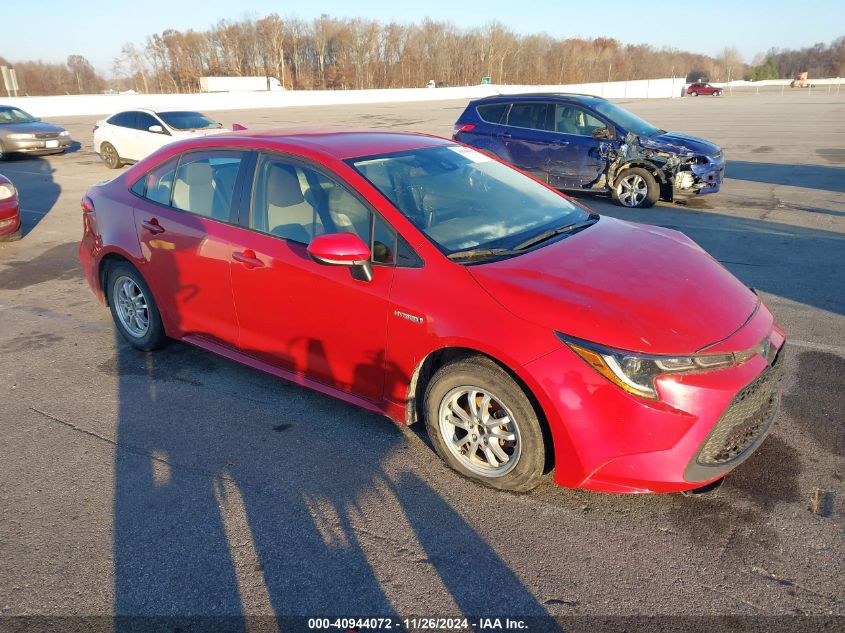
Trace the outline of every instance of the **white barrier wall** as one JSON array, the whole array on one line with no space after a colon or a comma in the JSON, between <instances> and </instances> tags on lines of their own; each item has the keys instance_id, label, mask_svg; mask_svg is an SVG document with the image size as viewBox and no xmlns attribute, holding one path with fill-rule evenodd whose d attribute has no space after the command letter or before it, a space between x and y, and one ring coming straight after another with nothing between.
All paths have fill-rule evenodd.
<instances>
[{"instance_id":1,"label":"white barrier wall","mask_svg":"<svg viewBox=\"0 0 845 633\"><path fill-rule=\"evenodd\" d=\"M629 98L668 98L681 96L684 85L683 77L659 79L582 84L529 86L505 85L484 85L430 89L426 88L361 90L338 90L177 94L91 95L71 95L38 97L0 98L0 104L16 106L38 117L48 117L82 115L103 115L125 109L143 107L157 109L174 108L205 111L304 106L471 99L498 94L512 94L530 92L574 92L618 99Z\"/></svg>"}]
</instances>

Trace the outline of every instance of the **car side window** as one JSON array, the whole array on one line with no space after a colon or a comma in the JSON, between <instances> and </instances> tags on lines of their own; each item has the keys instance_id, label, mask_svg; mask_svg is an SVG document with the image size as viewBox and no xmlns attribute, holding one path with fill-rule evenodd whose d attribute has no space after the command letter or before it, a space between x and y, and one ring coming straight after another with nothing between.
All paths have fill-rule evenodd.
<instances>
[{"instance_id":1,"label":"car side window","mask_svg":"<svg viewBox=\"0 0 845 633\"><path fill-rule=\"evenodd\" d=\"M215 220L229 221L231 216L231 205L237 177L244 155L239 151L211 150L183 154L175 174L170 206Z\"/></svg>"},{"instance_id":2,"label":"car side window","mask_svg":"<svg viewBox=\"0 0 845 633\"><path fill-rule=\"evenodd\" d=\"M594 130L606 127L605 123L585 110L579 107L566 104L555 104L555 126L554 131L565 134L584 136L591 136Z\"/></svg>"},{"instance_id":3,"label":"car side window","mask_svg":"<svg viewBox=\"0 0 845 633\"><path fill-rule=\"evenodd\" d=\"M507 104L490 104L492 105L478 106L476 109L481 119L487 122L497 124L501 123L509 105Z\"/></svg>"},{"instance_id":4,"label":"car side window","mask_svg":"<svg viewBox=\"0 0 845 633\"><path fill-rule=\"evenodd\" d=\"M365 243L369 242L370 224L370 211L365 205L337 182L318 171L280 157L261 155L256 170L252 207L250 217L250 228L286 239L306 244L318 235L329 232L351 232L357 234Z\"/></svg>"},{"instance_id":5,"label":"car side window","mask_svg":"<svg viewBox=\"0 0 845 633\"><path fill-rule=\"evenodd\" d=\"M107 123L120 127L131 128L135 128L136 112L134 111L127 111L118 113L107 119Z\"/></svg>"},{"instance_id":6,"label":"car side window","mask_svg":"<svg viewBox=\"0 0 845 633\"><path fill-rule=\"evenodd\" d=\"M135 128L141 131L149 131L149 127L155 125L162 125L154 117L147 113L142 112L138 112L135 123Z\"/></svg>"},{"instance_id":7,"label":"car side window","mask_svg":"<svg viewBox=\"0 0 845 633\"><path fill-rule=\"evenodd\" d=\"M179 159L177 157L158 166L149 171L146 176L135 183L132 188L133 193L154 202L164 205L170 205L174 179Z\"/></svg>"},{"instance_id":8,"label":"car side window","mask_svg":"<svg viewBox=\"0 0 845 633\"><path fill-rule=\"evenodd\" d=\"M547 103L516 103L511 106L507 119L507 123L509 126L547 131L553 131L550 119L550 114L552 105Z\"/></svg>"}]
</instances>

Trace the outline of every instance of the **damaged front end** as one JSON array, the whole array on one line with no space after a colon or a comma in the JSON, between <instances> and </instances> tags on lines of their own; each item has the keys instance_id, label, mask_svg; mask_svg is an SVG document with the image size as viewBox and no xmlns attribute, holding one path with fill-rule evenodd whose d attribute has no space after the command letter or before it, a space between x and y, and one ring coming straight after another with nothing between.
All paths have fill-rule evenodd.
<instances>
[{"instance_id":1,"label":"damaged front end","mask_svg":"<svg viewBox=\"0 0 845 633\"><path fill-rule=\"evenodd\" d=\"M608 169L606 175L606 183L614 183L619 172L630 167L643 167L649 170L657 179L661 189L660 198L668 201L688 198L696 195L714 193L719 191L724 174L725 162L723 152L715 146L711 146L715 151L704 153L678 142L667 142L629 133L620 146L608 154ZM673 139L680 139L679 135L673 135Z\"/></svg>"}]
</instances>

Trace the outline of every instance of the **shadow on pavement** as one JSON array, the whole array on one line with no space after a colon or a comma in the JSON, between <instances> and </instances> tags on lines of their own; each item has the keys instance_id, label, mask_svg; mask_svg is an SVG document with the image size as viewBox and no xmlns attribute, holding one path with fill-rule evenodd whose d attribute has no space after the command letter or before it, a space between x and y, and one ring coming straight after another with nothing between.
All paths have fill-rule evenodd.
<instances>
[{"instance_id":1,"label":"shadow on pavement","mask_svg":"<svg viewBox=\"0 0 845 633\"><path fill-rule=\"evenodd\" d=\"M24 237L30 232L46 214L50 212L56 203L61 192L61 187L53 178L54 169L48 158L18 154L9 154L0 163L0 172L11 180L18 191L19 195L21 211L21 230Z\"/></svg>"},{"instance_id":2,"label":"shadow on pavement","mask_svg":"<svg viewBox=\"0 0 845 633\"><path fill-rule=\"evenodd\" d=\"M733 179L780 185L784 185L830 191L840 193L845 192L845 168L819 165L767 163L729 160L726 166L725 172L728 177Z\"/></svg>"}]
</instances>

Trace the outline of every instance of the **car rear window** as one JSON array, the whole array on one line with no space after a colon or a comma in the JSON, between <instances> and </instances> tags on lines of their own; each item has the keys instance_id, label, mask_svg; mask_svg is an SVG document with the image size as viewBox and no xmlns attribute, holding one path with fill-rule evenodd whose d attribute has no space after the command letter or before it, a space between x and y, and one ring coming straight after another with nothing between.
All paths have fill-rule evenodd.
<instances>
[{"instance_id":1,"label":"car rear window","mask_svg":"<svg viewBox=\"0 0 845 633\"><path fill-rule=\"evenodd\" d=\"M125 112L121 112L114 115L107 119L107 123L117 126L129 128L134 128L137 113L133 111L129 111Z\"/></svg>"},{"instance_id":2,"label":"car rear window","mask_svg":"<svg viewBox=\"0 0 845 633\"><path fill-rule=\"evenodd\" d=\"M497 124L502 122L504 115L507 110L508 104L494 104L482 106L478 106L476 109L481 119L487 122Z\"/></svg>"}]
</instances>

